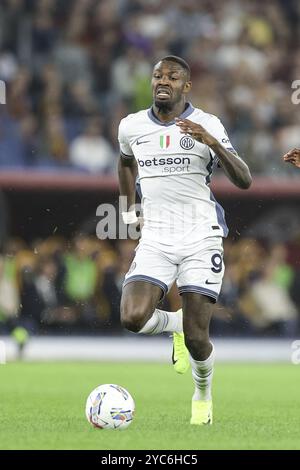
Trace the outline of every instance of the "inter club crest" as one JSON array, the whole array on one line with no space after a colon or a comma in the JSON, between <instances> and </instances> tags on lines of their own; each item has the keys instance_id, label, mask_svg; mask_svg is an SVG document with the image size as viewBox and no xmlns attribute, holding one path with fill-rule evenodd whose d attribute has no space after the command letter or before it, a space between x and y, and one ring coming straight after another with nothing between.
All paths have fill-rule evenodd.
<instances>
[{"instance_id":1,"label":"inter club crest","mask_svg":"<svg viewBox=\"0 0 300 470\"><path fill-rule=\"evenodd\" d=\"M180 146L185 150L190 150L194 147L195 143L194 139L191 137L187 135L184 135L180 140Z\"/></svg>"}]
</instances>

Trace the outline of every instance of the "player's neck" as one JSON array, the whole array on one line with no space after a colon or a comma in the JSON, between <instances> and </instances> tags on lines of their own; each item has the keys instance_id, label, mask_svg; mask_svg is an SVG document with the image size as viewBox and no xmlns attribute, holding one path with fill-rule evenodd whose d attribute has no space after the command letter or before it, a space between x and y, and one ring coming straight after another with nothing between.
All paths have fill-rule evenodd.
<instances>
[{"instance_id":1,"label":"player's neck","mask_svg":"<svg viewBox=\"0 0 300 470\"><path fill-rule=\"evenodd\" d=\"M154 113L157 118L158 119L163 122L168 122L172 121L176 118L174 117L179 117L184 111L186 107L186 103L185 101L181 101L175 105L173 109L169 111L165 111L154 104L152 108Z\"/></svg>"}]
</instances>

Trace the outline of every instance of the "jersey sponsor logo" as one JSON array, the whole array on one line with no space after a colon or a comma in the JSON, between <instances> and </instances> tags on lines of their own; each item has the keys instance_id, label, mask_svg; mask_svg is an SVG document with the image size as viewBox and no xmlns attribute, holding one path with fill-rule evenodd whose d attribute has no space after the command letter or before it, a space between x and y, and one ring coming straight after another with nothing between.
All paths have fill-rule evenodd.
<instances>
[{"instance_id":1,"label":"jersey sponsor logo","mask_svg":"<svg viewBox=\"0 0 300 470\"><path fill-rule=\"evenodd\" d=\"M151 142L149 141L151 140L141 141L137 140L136 143L136 145L140 145L143 144Z\"/></svg>"},{"instance_id":2,"label":"jersey sponsor logo","mask_svg":"<svg viewBox=\"0 0 300 470\"><path fill-rule=\"evenodd\" d=\"M208 280L206 280L205 283L207 285L215 285L221 283L219 282L211 282Z\"/></svg>"},{"instance_id":3,"label":"jersey sponsor logo","mask_svg":"<svg viewBox=\"0 0 300 470\"><path fill-rule=\"evenodd\" d=\"M190 170L190 165L191 161L189 157L177 157L173 158L171 157L163 158L159 158L153 157L146 160L137 159L138 166L142 168L145 167L162 167L161 172L165 174L171 174L188 173Z\"/></svg>"},{"instance_id":4,"label":"jersey sponsor logo","mask_svg":"<svg viewBox=\"0 0 300 470\"><path fill-rule=\"evenodd\" d=\"M191 161L189 157L179 157L171 158L173 157L162 158L158 158L154 157L150 159L140 160L142 159L137 159L138 165L141 167L161 166L170 165L187 165L191 163Z\"/></svg>"},{"instance_id":5,"label":"jersey sponsor logo","mask_svg":"<svg viewBox=\"0 0 300 470\"><path fill-rule=\"evenodd\" d=\"M222 143L229 144L227 143L231 143L230 142L229 138L222 138Z\"/></svg>"},{"instance_id":6,"label":"jersey sponsor logo","mask_svg":"<svg viewBox=\"0 0 300 470\"><path fill-rule=\"evenodd\" d=\"M169 147L170 143L170 135L161 135L160 138L160 147L163 149L167 149Z\"/></svg>"},{"instance_id":7,"label":"jersey sponsor logo","mask_svg":"<svg viewBox=\"0 0 300 470\"><path fill-rule=\"evenodd\" d=\"M188 150L192 149L194 147L195 143L194 139L192 137L188 136L183 136L180 140L180 145L183 149Z\"/></svg>"}]
</instances>

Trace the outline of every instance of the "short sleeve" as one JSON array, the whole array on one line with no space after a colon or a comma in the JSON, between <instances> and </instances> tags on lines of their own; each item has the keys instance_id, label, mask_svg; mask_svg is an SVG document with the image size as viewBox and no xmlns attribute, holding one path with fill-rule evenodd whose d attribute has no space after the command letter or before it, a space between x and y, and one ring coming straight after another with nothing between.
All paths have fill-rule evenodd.
<instances>
[{"instance_id":1,"label":"short sleeve","mask_svg":"<svg viewBox=\"0 0 300 470\"><path fill-rule=\"evenodd\" d=\"M134 157L128 137L126 134L126 123L123 118L120 123L118 131L118 139L120 148L120 152L123 158L128 159L130 159L134 158Z\"/></svg>"},{"instance_id":2,"label":"short sleeve","mask_svg":"<svg viewBox=\"0 0 300 470\"><path fill-rule=\"evenodd\" d=\"M230 139L226 130L223 125L219 119L215 117L213 123L208 131L228 150L234 154L238 156L237 152L236 151L230 141ZM215 158L215 153L214 153L211 148L210 151Z\"/></svg>"}]
</instances>

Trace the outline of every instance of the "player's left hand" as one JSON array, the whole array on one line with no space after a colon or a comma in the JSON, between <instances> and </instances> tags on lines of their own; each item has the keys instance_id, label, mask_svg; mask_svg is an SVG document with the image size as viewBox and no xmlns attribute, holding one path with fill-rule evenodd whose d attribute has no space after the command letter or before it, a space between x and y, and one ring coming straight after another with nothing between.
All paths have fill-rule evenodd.
<instances>
[{"instance_id":1,"label":"player's left hand","mask_svg":"<svg viewBox=\"0 0 300 470\"><path fill-rule=\"evenodd\" d=\"M194 139L206 145L211 146L218 143L217 139L211 135L208 131L199 124L193 122L187 119L174 118L176 125L180 128L180 132L189 135Z\"/></svg>"}]
</instances>

